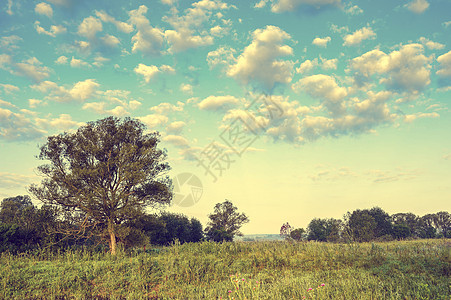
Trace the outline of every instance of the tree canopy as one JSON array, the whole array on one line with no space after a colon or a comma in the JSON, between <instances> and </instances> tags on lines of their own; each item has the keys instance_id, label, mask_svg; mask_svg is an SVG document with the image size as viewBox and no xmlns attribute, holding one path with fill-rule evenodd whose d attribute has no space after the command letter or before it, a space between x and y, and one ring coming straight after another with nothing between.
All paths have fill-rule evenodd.
<instances>
[{"instance_id":1,"label":"tree canopy","mask_svg":"<svg viewBox=\"0 0 451 300\"><path fill-rule=\"evenodd\" d=\"M48 137L47 141L40 149L39 159L49 161L37 168L44 178L40 185L31 185L29 190L36 198L44 203L62 208L68 214L72 215L79 229L83 231L88 228L94 233L109 240L111 252L115 254L117 235L121 229L121 225L142 214L146 207L151 206L169 204L172 198L172 182L166 174L170 167L166 161L167 153L157 147L160 140L157 132L145 134L145 125L137 120L129 118L121 119L114 117L109 117L104 119L88 123L73 133L64 133Z\"/></svg>"},{"instance_id":2,"label":"tree canopy","mask_svg":"<svg viewBox=\"0 0 451 300\"><path fill-rule=\"evenodd\" d=\"M217 203L214 208L214 213L208 216L210 220L205 230L207 238L214 241L232 241L235 235L241 236L242 234L239 230L243 224L249 222L249 218L243 213L239 213L237 208L229 201L227 200L222 203Z\"/></svg>"}]
</instances>

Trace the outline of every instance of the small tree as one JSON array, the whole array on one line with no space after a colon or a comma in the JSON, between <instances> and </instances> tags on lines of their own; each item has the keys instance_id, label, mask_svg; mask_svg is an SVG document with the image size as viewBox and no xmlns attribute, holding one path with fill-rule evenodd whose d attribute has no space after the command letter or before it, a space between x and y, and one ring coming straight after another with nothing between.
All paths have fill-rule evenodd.
<instances>
[{"instance_id":1,"label":"small tree","mask_svg":"<svg viewBox=\"0 0 451 300\"><path fill-rule=\"evenodd\" d=\"M223 241L233 241L234 235L242 236L242 234L239 230L242 225L249 222L249 218L243 213L238 213L236 208L230 201L226 200L225 202L216 204L214 208L214 213L208 216L210 220L205 230L207 238L216 242Z\"/></svg>"},{"instance_id":2,"label":"small tree","mask_svg":"<svg viewBox=\"0 0 451 300\"><path fill-rule=\"evenodd\" d=\"M304 239L306 233L304 228L299 228L292 230L290 233L290 238L296 241L300 241Z\"/></svg>"},{"instance_id":3,"label":"small tree","mask_svg":"<svg viewBox=\"0 0 451 300\"><path fill-rule=\"evenodd\" d=\"M288 223L283 224L280 230L280 236L285 239L290 239L290 234L292 230L292 229L291 225L287 222Z\"/></svg>"},{"instance_id":4,"label":"small tree","mask_svg":"<svg viewBox=\"0 0 451 300\"><path fill-rule=\"evenodd\" d=\"M113 117L109 117L80 127L75 133L65 133L48 137L47 141L41 148L39 159L50 161L48 163L37 168L44 178L40 186L32 185L29 190L38 199L46 204L54 205L63 208L77 226L79 232L84 232L90 228L90 232L101 236L109 240L111 253L116 254L117 235L121 233L122 225L129 220L141 215L146 207L159 204L169 204L172 198L172 187L171 180L165 174L171 168L165 161L167 155L164 151L157 148L159 141L159 133L144 134L145 125L137 120L127 118L123 120Z\"/></svg>"}]
</instances>

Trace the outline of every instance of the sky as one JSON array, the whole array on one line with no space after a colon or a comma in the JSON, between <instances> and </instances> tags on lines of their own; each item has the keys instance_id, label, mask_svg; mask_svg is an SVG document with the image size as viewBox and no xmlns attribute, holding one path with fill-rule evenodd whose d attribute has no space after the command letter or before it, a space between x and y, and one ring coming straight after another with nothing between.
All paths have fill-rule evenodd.
<instances>
[{"instance_id":1,"label":"sky","mask_svg":"<svg viewBox=\"0 0 451 300\"><path fill-rule=\"evenodd\" d=\"M410 212L420 215L451 209L451 0L380 1L358 0L203 0L197 1L169 0L128 1L50 0L44 1L0 0L0 199L27 194L27 186L41 180L36 168L44 162L35 158L48 136L75 131L86 123L111 116L138 118L149 130L161 133L160 148L166 149L176 192L173 204L167 210L199 219L205 226L215 204L229 200L250 218L250 222L241 228L244 234L278 233L283 223L288 222L295 228L306 227L313 218L341 218L346 212L378 206L389 213Z\"/></svg>"}]
</instances>

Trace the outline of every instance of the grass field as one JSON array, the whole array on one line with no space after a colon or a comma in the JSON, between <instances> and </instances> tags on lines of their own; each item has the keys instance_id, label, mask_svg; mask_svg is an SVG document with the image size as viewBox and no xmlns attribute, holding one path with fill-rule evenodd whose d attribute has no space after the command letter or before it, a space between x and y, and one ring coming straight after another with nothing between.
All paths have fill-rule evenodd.
<instances>
[{"instance_id":1,"label":"grass field","mask_svg":"<svg viewBox=\"0 0 451 300\"><path fill-rule=\"evenodd\" d=\"M93 253L86 251L69 251L57 254L50 253L14 255L3 253L0 259L0 299L7 299L360 299L451 299L451 239L355 244L332 244L308 242L254 242L182 244L148 251L120 252L115 258L107 253Z\"/></svg>"}]
</instances>

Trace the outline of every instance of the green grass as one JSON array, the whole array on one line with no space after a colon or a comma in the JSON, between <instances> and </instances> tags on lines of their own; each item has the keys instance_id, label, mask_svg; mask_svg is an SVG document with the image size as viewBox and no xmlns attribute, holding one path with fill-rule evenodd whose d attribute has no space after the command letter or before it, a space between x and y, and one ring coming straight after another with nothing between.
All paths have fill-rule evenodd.
<instances>
[{"instance_id":1,"label":"green grass","mask_svg":"<svg viewBox=\"0 0 451 300\"><path fill-rule=\"evenodd\" d=\"M140 252L120 252L115 258L108 254L72 251L57 254L45 253L30 255L16 255L2 254L0 258L0 299L305 299L451 299L451 240L443 240L426 240L399 242L355 244L345 244L270 242L205 243L176 245L148 253Z\"/></svg>"}]
</instances>

